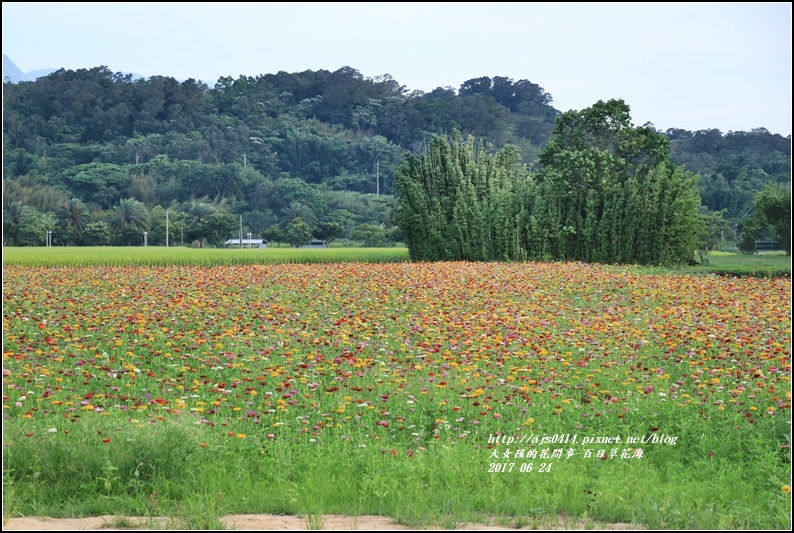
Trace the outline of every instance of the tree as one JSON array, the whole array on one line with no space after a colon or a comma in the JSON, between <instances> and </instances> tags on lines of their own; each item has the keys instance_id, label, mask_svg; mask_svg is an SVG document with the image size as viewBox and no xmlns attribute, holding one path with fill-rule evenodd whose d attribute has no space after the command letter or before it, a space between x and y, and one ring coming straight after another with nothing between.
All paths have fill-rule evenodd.
<instances>
[{"instance_id":1,"label":"tree","mask_svg":"<svg viewBox=\"0 0 794 533\"><path fill-rule=\"evenodd\" d=\"M316 238L330 242L342 235L344 230L342 224L335 222L324 222L318 224L314 234Z\"/></svg>"},{"instance_id":2,"label":"tree","mask_svg":"<svg viewBox=\"0 0 794 533\"><path fill-rule=\"evenodd\" d=\"M768 232L790 256L791 250L791 192L790 187L783 187L777 184L769 184L756 194L753 204L755 214L743 223L744 230L748 240L754 240L764 231ZM745 243L746 249L749 244Z\"/></svg>"},{"instance_id":3,"label":"tree","mask_svg":"<svg viewBox=\"0 0 794 533\"><path fill-rule=\"evenodd\" d=\"M280 226L274 225L267 228L263 229L261 233L261 237L271 243L277 243L286 242L287 240L284 230Z\"/></svg>"},{"instance_id":4,"label":"tree","mask_svg":"<svg viewBox=\"0 0 794 533\"><path fill-rule=\"evenodd\" d=\"M110 216L109 220L113 231L119 233L128 226L142 232L149 230L148 212L144 204L139 201L132 198L120 200L120 204L116 206Z\"/></svg>"},{"instance_id":5,"label":"tree","mask_svg":"<svg viewBox=\"0 0 794 533\"><path fill-rule=\"evenodd\" d=\"M544 207L536 214L546 232L550 255L556 259L612 263L679 264L691 260L702 221L698 217L700 202L693 175L672 164L669 158L669 140L649 127L635 127L631 124L629 107L622 100L598 101L592 108L564 113L556 122L553 137L538 157L542 167L537 176Z\"/></svg>"},{"instance_id":6,"label":"tree","mask_svg":"<svg viewBox=\"0 0 794 533\"><path fill-rule=\"evenodd\" d=\"M93 163L78 165L70 168L61 173L60 178L63 183L68 186L71 191L88 202L93 203L103 208L108 208L122 196L122 190L127 184L129 179L125 168L115 164L92 162Z\"/></svg>"},{"instance_id":7,"label":"tree","mask_svg":"<svg viewBox=\"0 0 794 533\"><path fill-rule=\"evenodd\" d=\"M211 235L214 229L210 224L210 220L215 216L217 211L215 207L210 204L199 202L193 202L187 212L190 221L187 234L190 240L198 240L199 244L199 248L203 248L205 239Z\"/></svg>"},{"instance_id":8,"label":"tree","mask_svg":"<svg viewBox=\"0 0 794 533\"><path fill-rule=\"evenodd\" d=\"M73 198L68 201L59 209L57 214L58 224L64 228L71 231L74 237L75 245L81 242L86 225L91 221L91 215L88 211L86 206L77 198Z\"/></svg>"},{"instance_id":9,"label":"tree","mask_svg":"<svg viewBox=\"0 0 794 533\"><path fill-rule=\"evenodd\" d=\"M237 218L229 213L216 213L201 223L194 227L195 234L199 235L200 246L203 246L204 239L209 246L222 246L225 241L232 235L236 235L239 227Z\"/></svg>"},{"instance_id":10,"label":"tree","mask_svg":"<svg viewBox=\"0 0 794 533\"><path fill-rule=\"evenodd\" d=\"M402 229L412 260L518 260L526 258L526 250L521 240L518 214L518 197L532 197L525 192L532 187L532 181L516 147L508 145L495 154L491 145L481 146L471 136L466 139L457 131L451 136L432 136L423 154L406 154L404 161L395 174L395 186L399 192L399 205L395 216L398 226Z\"/></svg>"},{"instance_id":11,"label":"tree","mask_svg":"<svg viewBox=\"0 0 794 533\"><path fill-rule=\"evenodd\" d=\"M104 222L93 222L86 224L83 234L83 238L82 243L87 246L105 246L110 242L111 236L111 232L109 226Z\"/></svg>"},{"instance_id":12,"label":"tree","mask_svg":"<svg viewBox=\"0 0 794 533\"><path fill-rule=\"evenodd\" d=\"M312 234L311 227L299 217L290 222L286 229L286 239L293 247L297 247L308 242L311 238Z\"/></svg>"},{"instance_id":13,"label":"tree","mask_svg":"<svg viewBox=\"0 0 794 533\"><path fill-rule=\"evenodd\" d=\"M385 229L381 226L372 224L361 224L354 229L351 234L351 240L361 242L362 246L367 247L384 247L388 245Z\"/></svg>"},{"instance_id":14,"label":"tree","mask_svg":"<svg viewBox=\"0 0 794 533\"><path fill-rule=\"evenodd\" d=\"M56 219L49 213L40 213L36 209L28 207L25 211L20 224L17 245L22 246L45 246L48 232L56 229ZM53 243L66 244L55 234L53 234Z\"/></svg>"},{"instance_id":15,"label":"tree","mask_svg":"<svg viewBox=\"0 0 794 533\"><path fill-rule=\"evenodd\" d=\"M6 209L3 210L3 228L4 244L17 245L19 236L20 226L24 218L26 208L19 202L11 202Z\"/></svg>"},{"instance_id":16,"label":"tree","mask_svg":"<svg viewBox=\"0 0 794 533\"><path fill-rule=\"evenodd\" d=\"M712 250L719 250L723 248L726 241L732 243L735 239L735 232L729 221L724 218L726 210L709 213L701 213L700 216L702 220L701 230L698 236L697 249L703 256Z\"/></svg>"},{"instance_id":17,"label":"tree","mask_svg":"<svg viewBox=\"0 0 794 533\"><path fill-rule=\"evenodd\" d=\"M296 201L292 201L284 211L282 219L284 225L289 226L294 220L299 219L310 226L314 225L316 222L316 218L312 210L306 205Z\"/></svg>"}]
</instances>

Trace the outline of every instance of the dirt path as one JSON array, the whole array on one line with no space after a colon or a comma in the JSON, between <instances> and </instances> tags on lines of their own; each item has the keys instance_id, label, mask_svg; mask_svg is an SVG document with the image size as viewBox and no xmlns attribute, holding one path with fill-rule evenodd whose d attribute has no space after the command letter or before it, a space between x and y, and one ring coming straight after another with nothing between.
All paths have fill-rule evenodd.
<instances>
[{"instance_id":1,"label":"dirt path","mask_svg":"<svg viewBox=\"0 0 794 533\"><path fill-rule=\"evenodd\" d=\"M101 516L78 519L62 519L35 517L13 518L4 523L3 530L30 531L70 531L93 530L116 531L135 529L180 529L178 524L165 518L151 518L108 516ZM230 515L220 518L226 529L249 530L297 530L318 529L317 524L312 529L306 517L299 516L253 514L249 515ZM324 515L320 520L320 529L329 530L413 530L413 528L397 524L391 518L378 516L362 516ZM608 524L591 521L579 521L558 517L556 523L540 521L528 524L520 529L605 529L614 530L645 529L634 524ZM519 529L514 527L478 524L467 524L455 528L459 530L480 530L505 531Z\"/></svg>"}]
</instances>

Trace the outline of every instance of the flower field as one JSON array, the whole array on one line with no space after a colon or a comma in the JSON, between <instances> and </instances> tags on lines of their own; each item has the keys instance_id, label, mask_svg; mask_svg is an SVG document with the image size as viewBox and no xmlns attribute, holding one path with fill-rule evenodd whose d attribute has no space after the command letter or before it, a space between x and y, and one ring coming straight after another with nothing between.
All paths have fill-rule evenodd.
<instances>
[{"instance_id":1,"label":"flower field","mask_svg":"<svg viewBox=\"0 0 794 533\"><path fill-rule=\"evenodd\" d=\"M791 342L791 280L644 274L625 268L567 263L397 263L280 264L203 267L3 267L3 368L4 508L23 514L78 515L118 511L141 515L196 506L204 512L375 513L418 525L424 515L457 522L480 515L526 517L563 513L609 521L636 522L659 528L787 528L790 522Z\"/></svg>"}]
</instances>

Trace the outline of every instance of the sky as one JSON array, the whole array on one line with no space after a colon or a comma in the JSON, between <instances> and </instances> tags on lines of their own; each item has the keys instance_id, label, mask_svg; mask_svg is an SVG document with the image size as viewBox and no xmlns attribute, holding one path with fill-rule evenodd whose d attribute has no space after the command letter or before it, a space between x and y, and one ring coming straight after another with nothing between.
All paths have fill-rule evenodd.
<instances>
[{"instance_id":1,"label":"sky","mask_svg":"<svg viewBox=\"0 0 794 533\"><path fill-rule=\"evenodd\" d=\"M2 49L23 73L46 68L78 69L107 66L111 71L201 80L213 87L218 78L352 67L368 78L388 74L409 91L459 86L465 81L485 76L527 80L542 87L553 99L552 106L561 111L587 109L599 100L622 99L629 105L634 125L653 124L657 129L680 128L693 131L717 128L724 133L762 128L784 136L791 135L792 70L791 3L482 3L276 3L140 3L2 2Z\"/></svg>"}]
</instances>

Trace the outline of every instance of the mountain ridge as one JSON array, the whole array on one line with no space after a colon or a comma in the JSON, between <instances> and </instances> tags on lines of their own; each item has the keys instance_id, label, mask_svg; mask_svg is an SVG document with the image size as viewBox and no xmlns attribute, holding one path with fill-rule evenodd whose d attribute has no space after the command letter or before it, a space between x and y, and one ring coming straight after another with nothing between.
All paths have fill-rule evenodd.
<instances>
[{"instance_id":1,"label":"mountain ridge","mask_svg":"<svg viewBox=\"0 0 794 533\"><path fill-rule=\"evenodd\" d=\"M9 80L13 83L18 83L24 81L34 81L39 78L47 75L58 70L57 68L53 68L37 69L26 73L21 71L9 57L5 54L3 54L3 81Z\"/></svg>"}]
</instances>

